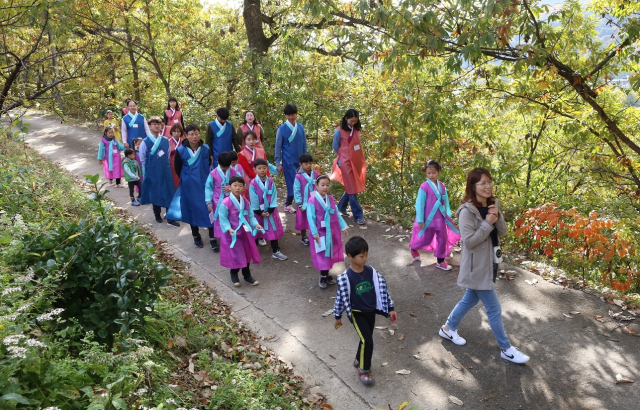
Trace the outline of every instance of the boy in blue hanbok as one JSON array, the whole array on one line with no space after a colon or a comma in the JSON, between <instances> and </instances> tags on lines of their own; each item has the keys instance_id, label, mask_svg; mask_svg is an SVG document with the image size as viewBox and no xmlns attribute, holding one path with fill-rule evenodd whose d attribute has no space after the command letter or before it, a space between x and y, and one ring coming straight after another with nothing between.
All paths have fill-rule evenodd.
<instances>
[{"instance_id":1,"label":"boy in blue hanbok","mask_svg":"<svg viewBox=\"0 0 640 410\"><path fill-rule=\"evenodd\" d=\"M275 153L275 163L279 173L284 173L287 190L284 212L295 213L296 209L291 206L294 200L294 185L296 177L296 173L299 167L299 156L307 152L307 145L306 136L303 125L296 122L297 116L297 107L291 104L287 104L284 109L284 113L287 119L285 123L278 128L276 136Z\"/></svg>"}]
</instances>

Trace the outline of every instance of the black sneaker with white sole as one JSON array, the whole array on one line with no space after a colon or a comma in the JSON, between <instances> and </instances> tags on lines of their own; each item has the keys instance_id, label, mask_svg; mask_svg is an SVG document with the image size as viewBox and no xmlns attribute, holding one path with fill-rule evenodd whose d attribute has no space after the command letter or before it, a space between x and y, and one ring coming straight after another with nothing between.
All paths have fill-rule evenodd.
<instances>
[{"instance_id":1,"label":"black sneaker with white sole","mask_svg":"<svg viewBox=\"0 0 640 410\"><path fill-rule=\"evenodd\" d=\"M157 223L161 223L163 222L163 218L159 215L155 215L155 219Z\"/></svg>"},{"instance_id":2,"label":"black sneaker with white sole","mask_svg":"<svg viewBox=\"0 0 640 410\"><path fill-rule=\"evenodd\" d=\"M167 220L167 225L169 226L176 227L180 227L180 224L176 221L171 220Z\"/></svg>"},{"instance_id":3,"label":"black sneaker with white sole","mask_svg":"<svg viewBox=\"0 0 640 410\"><path fill-rule=\"evenodd\" d=\"M318 282L318 286L323 289L325 289L327 286L327 279L325 276L319 275Z\"/></svg>"},{"instance_id":4,"label":"black sneaker with white sole","mask_svg":"<svg viewBox=\"0 0 640 410\"><path fill-rule=\"evenodd\" d=\"M201 237L194 237L194 245L198 248L203 248L203 242Z\"/></svg>"},{"instance_id":5,"label":"black sneaker with white sole","mask_svg":"<svg viewBox=\"0 0 640 410\"><path fill-rule=\"evenodd\" d=\"M215 252L219 252L220 249L216 239L210 239L210 245L211 249Z\"/></svg>"}]
</instances>

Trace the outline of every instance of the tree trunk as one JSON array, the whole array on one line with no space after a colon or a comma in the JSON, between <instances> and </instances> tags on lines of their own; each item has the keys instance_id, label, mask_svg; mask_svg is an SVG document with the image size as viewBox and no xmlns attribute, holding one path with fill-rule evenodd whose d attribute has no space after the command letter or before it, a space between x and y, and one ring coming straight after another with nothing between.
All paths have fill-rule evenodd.
<instances>
[{"instance_id":1,"label":"tree trunk","mask_svg":"<svg viewBox=\"0 0 640 410\"><path fill-rule=\"evenodd\" d=\"M243 18L245 25L249 46L256 54L261 56L266 54L272 42L264 33L262 23L261 0L244 0Z\"/></svg>"},{"instance_id":2,"label":"tree trunk","mask_svg":"<svg viewBox=\"0 0 640 410\"><path fill-rule=\"evenodd\" d=\"M129 27L129 20L125 15L125 26L126 40L127 50L129 57L131 67L132 71L134 91L134 100L139 103L141 96L140 92L139 71L136 58L134 53L133 46L133 39Z\"/></svg>"}]
</instances>

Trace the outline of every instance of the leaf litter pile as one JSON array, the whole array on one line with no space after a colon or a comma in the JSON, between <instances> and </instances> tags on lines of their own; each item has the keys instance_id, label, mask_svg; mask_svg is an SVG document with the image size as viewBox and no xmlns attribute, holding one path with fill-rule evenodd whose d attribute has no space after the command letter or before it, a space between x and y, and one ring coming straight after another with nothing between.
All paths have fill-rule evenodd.
<instances>
[{"instance_id":1,"label":"leaf litter pile","mask_svg":"<svg viewBox=\"0 0 640 410\"><path fill-rule=\"evenodd\" d=\"M170 385L174 385L184 402L199 408L215 404L215 408L267 408L276 410L293 409L306 409L325 404L326 399L319 393L311 399L304 396L302 378L294 375L292 366L259 343L259 338L240 322L231 316L231 310L212 290L185 273L187 269L183 262L176 259L164 249L168 246L154 238L159 260L172 268L175 272L162 294L162 301L155 307L159 318L150 320L146 327L146 335L156 346L156 355L173 370L167 381Z\"/></svg>"}]
</instances>

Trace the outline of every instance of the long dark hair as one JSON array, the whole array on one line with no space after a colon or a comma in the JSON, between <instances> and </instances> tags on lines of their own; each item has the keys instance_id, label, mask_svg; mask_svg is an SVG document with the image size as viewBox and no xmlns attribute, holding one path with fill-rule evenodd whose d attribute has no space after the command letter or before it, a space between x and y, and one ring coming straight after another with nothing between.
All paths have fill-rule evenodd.
<instances>
[{"instance_id":1,"label":"long dark hair","mask_svg":"<svg viewBox=\"0 0 640 410\"><path fill-rule=\"evenodd\" d=\"M362 126L361 125L359 118L359 112L355 109L351 108L346 111L346 112L341 122L341 128L346 131L351 131L351 128L347 125L347 120L354 117L358 119L356 123L353 127L353 129L360 131Z\"/></svg>"},{"instance_id":2,"label":"long dark hair","mask_svg":"<svg viewBox=\"0 0 640 410\"><path fill-rule=\"evenodd\" d=\"M176 98L174 97L170 97L168 100L167 106L166 110L171 109L170 102L172 101L176 102L176 105L175 110L178 111L180 110L180 107L178 102Z\"/></svg>"},{"instance_id":3,"label":"long dark hair","mask_svg":"<svg viewBox=\"0 0 640 410\"><path fill-rule=\"evenodd\" d=\"M254 125L258 125L260 124L257 118L255 111L251 110L246 110L243 116L243 124L247 124L246 118L246 114L248 113L252 113L254 116Z\"/></svg>"},{"instance_id":4,"label":"long dark hair","mask_svg":"<svg viewBox=\"0 0 640 410\"><path fill-rule=\"evenodd\" d=\"M461 203L472 202L474 206L478 207L478 208L483 206L477 201L475 189L475 184L479 182L484 174L492 181L491 173L486 169L481 167L477 167L470 171L467 177L467 181L465 191L465 195ZM491 205L494 204L494 197L492 197L487 200L487 205Z\"/></svg>"}]
</instances>

